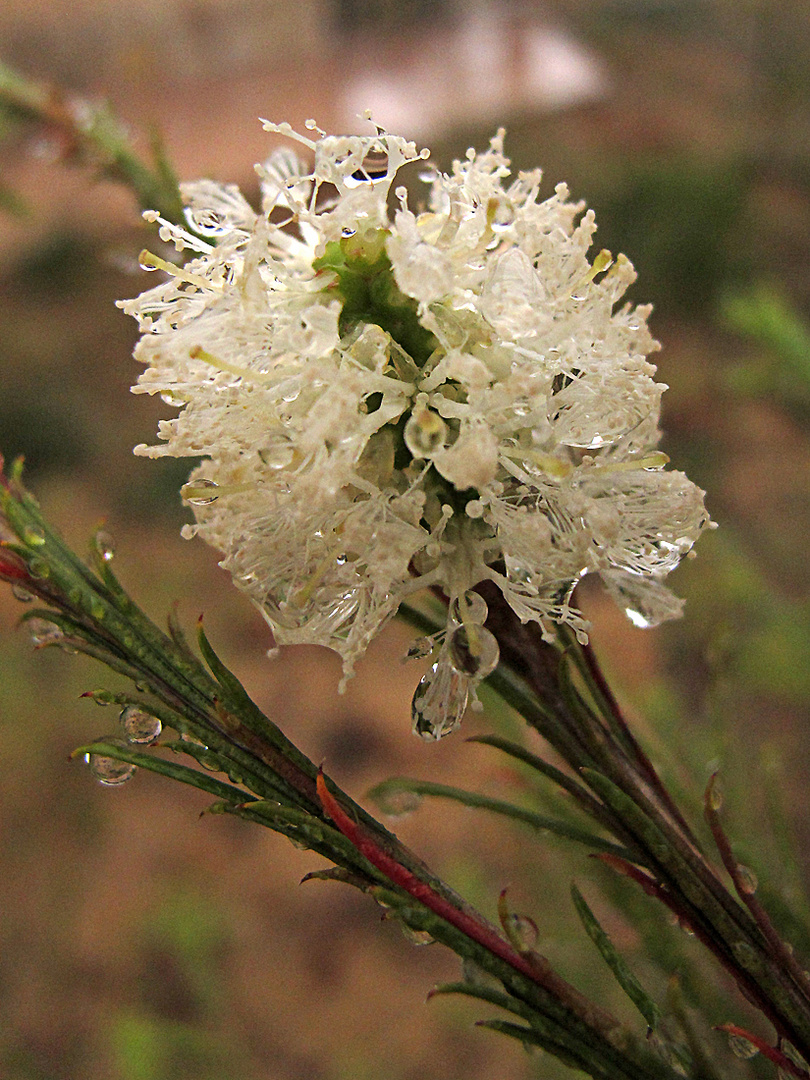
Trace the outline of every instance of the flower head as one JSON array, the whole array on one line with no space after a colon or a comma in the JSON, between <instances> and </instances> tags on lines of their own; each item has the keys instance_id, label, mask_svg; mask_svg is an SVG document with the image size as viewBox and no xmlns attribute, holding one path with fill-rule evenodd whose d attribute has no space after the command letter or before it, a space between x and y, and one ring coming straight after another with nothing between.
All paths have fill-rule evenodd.
<instances>
[{"instance_id":1,"label":"flower head","mask_svg":"<svg viewBox=\"0 0 810 1080\"><path fill-rule=\"evenodd\" d=\"M263 209L256 213L235 187L205 181L184 186L188 230L158 219L162 237L190 255L180 267L146 255L143 264L168 272L165 281L122 306L139 320L142 332L135 356L146 365L135 392L161 394L181 411L160 426L161 445L135 448L142 455L202 456L182 494L197 518L185 535L198 534L224 554L222 565L261 608L279 643L319 643L340 652L346 673L401 602L421 588L437 587L449 598L447 630L414 649L439 648L436 663L416 691L413 720L419 733L434 739L456 726L477 683L497 665L498 645L484 625L487 605L473 587L491 580L522 620L536 620L549 639L560 622L584 636L587 623L570 601L576 582L595 572L636 624L652 625L680 613L681 604L662 583L709 522L701 491L680 472L663 471L667 458L656 449L661 386L645 356L658 347L645 326L649 308L616 305L635 275L629 260L603 252L588 260L595 218L559 184L551 197L539 202L540 171L511 175L500 131L481 155L472 151L448 173L429 173L427 210L410 210L405 187L393 190L397 208L389 214L389 193L400 166L427 156L406 140L379 131L366 137L306 137L265 121L265 127L306 145L309 164L282 148L259 167Z\"/></svg>"}]
</instances>

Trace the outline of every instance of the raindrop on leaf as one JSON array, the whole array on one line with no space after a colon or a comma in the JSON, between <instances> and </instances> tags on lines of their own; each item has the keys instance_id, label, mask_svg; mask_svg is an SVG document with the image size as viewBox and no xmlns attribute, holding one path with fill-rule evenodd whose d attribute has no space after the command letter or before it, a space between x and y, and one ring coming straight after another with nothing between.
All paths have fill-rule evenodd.
<instances>
[{"instance_id":1,"label":"raindrop on leaf","mask_svg":"<svg viewBox=\"0 0 810 1080\"><path fill-rule=\"evenodd\" d=\"M130 780L136 771L136 766L124 761L104 755L92 754L86 754L85 759L94 777L102 784L106 786L118 786Z\"/></svg>"},{"instance_id":2,"label":"raindrop on leaf","mask_svg":"<svg viewBox=\"0 0 810 1080\"><path fill-rule=\"evenodd\" d=\"M729 1046L733 1055L740 1059L747 1060L756 1056L759 1052L758 1048L748 1039L740 1035L734 1034L729 1034Z\"/></svg>"},{"instance_id":3,"label":"raindrop on leaf","mask_svg":"<svg viewBox=\"0 0 810 1080\"><path fill-rule=\"evenodd\" d=\"M139 744L148 744L154 742L162 731L162 724L160 719L135 705L124 708L120 715L120 720L125 736L130 743Z\"/></svg>"}]
</instances>

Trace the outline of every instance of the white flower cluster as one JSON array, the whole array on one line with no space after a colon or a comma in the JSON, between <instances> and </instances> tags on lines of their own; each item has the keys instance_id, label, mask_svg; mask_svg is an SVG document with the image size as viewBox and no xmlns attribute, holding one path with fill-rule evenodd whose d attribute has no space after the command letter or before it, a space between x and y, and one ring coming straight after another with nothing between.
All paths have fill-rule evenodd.
<instances>
[{"instance_id":1,"label":"white flower cluster","mask_svg":"<svg viewBox=\"0 0 810 1080\"><path fill-rule=\"evenodd\" d=\"M347 674L384 622L417 590L434 586L449 598L447 631L417 643L412 653L439 652L414 697L414 728L429 739L456 727L477 684L498 664L498 645L484 625L488 608L474 586L493 581L521 620L536 620L550 639L556 623L568 623L582 637L587 626L570 598L581 577L595 572L635 623L648 626L680 613L681 604L662 583L709 522L701 492L656 449L661 391L645 355L658 347L646 327L647 308L616 307L635 274L628 260L602 252L588 261L595 220L560 184L550 198L538 202L539 170L511 176L500 131L484 154L470 153L447 174L429 173L427 210L411 211L404 186L394 189L396 210L389 214L388 192L401 165L427 156L411 143L378 130L368 137L306 137L265 121L265 127L306 145L310 164L281 148L259 167L263 206L257 214L234 186L205 181L184 186L188 229L160 220L160 236L188 254L180 266L143 253L144 267L166 271L164 281L122 307L138 319L142 332L135 356L146 365L135 392L160 394L181 412L160 425L161 446L135 448L141 454L203 457L182 492L198 521L184 532L199 535L225 555L222 564L263 611L279 643L319 643L340 652Z\"/></svg>"}]
</instances>

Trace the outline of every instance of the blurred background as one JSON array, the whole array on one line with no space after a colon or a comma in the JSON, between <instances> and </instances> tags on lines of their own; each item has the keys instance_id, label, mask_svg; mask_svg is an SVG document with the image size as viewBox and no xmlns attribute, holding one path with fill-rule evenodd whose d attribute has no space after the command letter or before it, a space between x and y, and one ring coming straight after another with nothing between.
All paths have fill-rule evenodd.
<instances>
[{"instance_id":1,"label":"blurred background","mask_svg":"<svg viewBox=\"0 0 810 1080\"><path fill-rule=\"evenodd\" d=\"M5 0L0 11L0 58L25 74L112 104L145 147L150 127L160 130L181 178L215 177L256 193L254 166L272 146L257 117L300 125L311 116L327 131L363 130L357 115L370 107L378 124L429 146L442 167L503 125L515 167L544 167L546 195L562 179L598 213L598 245L627 253L640 273L633 300L654 302L653 331L662 343L664 450L702 487L719 528L672 578L687 604L684 620L656 631L636 631L593 590L581 599L594 621L594 640L646 747L696 818L707 777L721 767L734 849L759 873L761 892L806 960L807 780L810 757L810 321L810 9L804 0L298 0L72 0ZM116 717L77 697L112 682L99 667L52 650L36 653L16 624L21 606L3 589L0 605L0 1074L12 1080L554 1080L570 1074L555 1063L471 1026L482 1008L451 999L424 1003L430 985L458 977L456 960L432 947L417 949L364 898L333 883L296 884L321 861L264 830L221 817L199 817L207 798L143 774L119 790L102 789L69 754L75 746L113 730ZM138 372L130 356L136 328L113 304L145 288L136 253L152 240L127 192L66 164L58 140L2 117L0 188L6 207L0 232L0 448L7 457L25 453L28 479L51 518L80 550L101 520L116 539L116 569L141 604L159 622L175 598L188 625L204 610L210 638L270 717L360 800L374 782L403 772L562 812L557 797L464 736L496 730L523 739L518 722L493 705L439 745L425 745L410 734L409 701L421 673L418 661L400 665L411 632L393 624L373 646L344 697L337 697L338 657L313 649L291 649L269 662L267 629L200 543L180 540L180 487L190 463L133 458L132 445L152 441L165 406L127 393ZM400 835L490 916L500 888L539 923L540 947L570 980L631 1020L572 913L567 888L574 877L659 1001L678 972L688 1006L700 1006L712 1022L752 1022L743 1003L666 915L569 845L436 801L395 824ZM740 1077L772 1075L756 1060L734 1065ZM631 905L635 922L617 915L618 900ZM708 1041L724 1055L724 1037L709 1031Z\"/></svg>"}]
</instances>

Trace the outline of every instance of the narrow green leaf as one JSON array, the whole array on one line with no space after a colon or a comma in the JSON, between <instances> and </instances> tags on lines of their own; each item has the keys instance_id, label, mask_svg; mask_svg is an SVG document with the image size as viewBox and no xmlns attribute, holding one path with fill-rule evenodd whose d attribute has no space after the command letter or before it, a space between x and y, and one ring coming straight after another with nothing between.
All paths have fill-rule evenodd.
<instances>
[{"instance_id":1,"label":"narrow green leaf","mask_svg":"<svg viewBox=\"0 0 810 1080\"><path fill-rule=\"evenodd\" d=\"M197 633L198 641L203 658L217 681L231 699L233 704L242 704L248 696L242 684L237 678L221 661L208 640L201 620L199 621Z\"/></svg>"},{"instance_id":2,"label":"narrow green leaf","mask_svg":"<svg viewBox=\"0 0 810 1080\"><path fill-rule=\"evenodd\" d=\"M571 893L575 908L586 932L595 945L621 987L642 1015L651 1030L656 1030L661 1020L661 1011L631 971L616 949L609 936L598 921L576 885L572 884Z\"/></svg>"},{"instance_id":3,"label":"narrow green leaf","mask_svg":"<svg viewBox=\"0 0 810 1080\"><path fill-rule=\"evenodd\" d=\"M468 738L466 742L492 746L521 761L537 771L551 779L566 790L574 794L585 791L578 783L569 776L518 744L496 735L483 735Z\"/></svg>"},{"instance_id":4,"label":"narrow green leaf","mask_svg":"<svg viewBox=\"0 0 810 1080\"><path fill-rule=\"evenodd\" d=\"M281 805L272 801L258 800L230 808L229 812L264 825L284 835L295 843L319 854L355 875L360 875L365 883L363 887L367 890L381 885L387 889L393 888L390 881L359 852L349 839L333 826L300 809Z\"/></svg>"},{"instance_id":5,"label":"narrow green leaf","mask_svg":"<svg viewBox=\"0 0 810 1080\"><path fill-rule=\"evenodd\" d=\"M485 809L516 820L538 830L552 833L599 851L605 851L626 859L634 859L634 855L627 849L575 825L542 815L507 802L464 790L432 782L405 778L392 778L377 785L367 794L383 808L386 799L396 794L409 793L420 796L446 798L470 807Z\"/></svg>"},{"instance_id":6,"label":"narrow green leaf","mask_svg":"<svg viewBox=\"0 0 810 1080\"><path fill-rule=\"evenodd\" d=\"M179 620L178 607L178 602L174 601L170 607L167 619L167 625L171 639L181 652L192 662L196 662L197 659L192 651L185 633Z\"/></svg>"},{"instance_id":7,"label":"narrow green leaf","mask_svg":"<svg viewBox=\"0 0 810 1080\"><path fill-rule=\"evenodd\" d=\"M509 1012L531 1022L535 1016L535 1011L526 1004L494 987L479 985L466 981L459 981L435 986L428 995L430 1000L435 996L456 994L472 997L500 1007Z\"/></svg>"},{"instance_id":8,"label":"narrow green leaf","mask_svg":"<svg viewBox=\"0 0 810 1080\"><path fill-rule=\"evenodd\" d=\"M613 1071L606 1072L596 1060L587 1057L587 1048L583 1046L581 1055L576 1055L533 1027L527 1027L508 1021L494 1019L477 1022L476 1026L494 1031L515 1039L527 1048L539 1048L547 1051L571 1068L586 1071L589 1076L600 1078L611 1078L624 1075Z\"/></svg>"},{"instance_id":9,"label":"narrow green leaf","mask_svg":"<svg viewBox=\"0 0 810 1080\"><path fill-rule=\"evenodd\" d=\"M313 764L255 704L240 681L221 661L208 640L201 622L198 627L198 642L205 661L223 692L223 703L238 719L246 728L261 736L285 758L306 775L313 779L318 771Z\"/></svg>"},{"instance_id":10,"label":"narrow green leaf","mask_svg":"<svg viewBox=\"0 0 810 1080\"><path fill-rule=\"evenodd\" d=\"M195 787L229 803L242 804L252 798L247 792L187 766L161 757L154 753L135 749L127 745L100 740L80 747L73 751L72 757L90 754L113 758L127 762L136 766Z\"/></svg>"}]
</instances>

